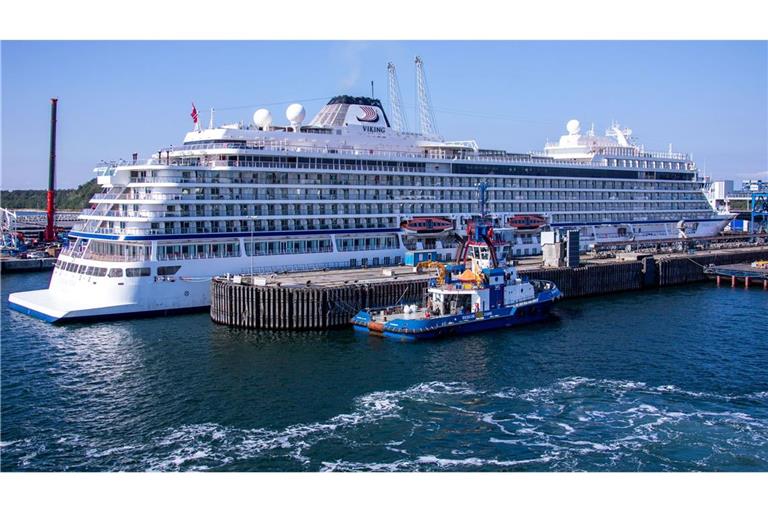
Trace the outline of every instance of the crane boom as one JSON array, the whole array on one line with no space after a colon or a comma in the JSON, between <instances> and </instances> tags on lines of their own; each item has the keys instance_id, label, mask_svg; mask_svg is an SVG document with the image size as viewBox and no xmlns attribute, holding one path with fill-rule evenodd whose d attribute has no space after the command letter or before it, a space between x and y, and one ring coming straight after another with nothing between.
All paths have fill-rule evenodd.
<instances>
[{"instance_id":1,"label":"crane boom","mask_svg":"<svg viewBox=\"0 0 768 512\"><path fill-rule=\"evenodd\" d=\"M422 135L429 136L438 136L438 132L426 79L423 61L418 55L415 59L417 86L417 110L419 129Z\"/></svg>"},{"instance_id":2,"label":"crane boom","mask_svg":"<svg viewBox=\"0 0 768 512\"><path fill-rule=\"evenodd\" d=\"M408 131L408 122L402 107L402 102L400 88L395 66L391 62L387 64L388 78L388 92L390 108L390 112L392 116L393 122L392 128L401 132Z\"/></svg>"}]
</instances>

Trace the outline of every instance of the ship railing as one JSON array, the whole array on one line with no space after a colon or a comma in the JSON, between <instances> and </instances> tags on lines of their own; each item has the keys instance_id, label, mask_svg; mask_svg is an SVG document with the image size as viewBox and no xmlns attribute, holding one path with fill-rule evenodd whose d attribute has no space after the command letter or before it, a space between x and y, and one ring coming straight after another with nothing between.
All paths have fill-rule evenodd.
<instances>
[{"instance_id":1,"label":"ship railing","mask_svg":"<svg viewBox=\"0 0 768 512\"><path fill-rule=\"evenodd\" d=\"M147 256L139 255L121 255L96 253L87 249L74 250L70 248L66 248L60 252L60 256L89 260L106 261L114 261L118 262L123 261L142 261L148 259Z\"/></svg>"},{"instance_id":2,"label":"ship railing","mask_svg":"<svg viewBox=\"0 0 768 512\"><path fill-rule=\"evenodd\" d=\"M63 248L60 253L61 256L73 257L77 257L78 258L82 256L84 252L84 250L76 250L71 247L67 248Z\"/></svg>"},{"instance_id":3,"label":"ship railing","mask_svg":"<svg viewBox=\"0 0 768 512\"><path fill-rule=\"evenodd\" d=\"M111 210L100 212L93 209L84 209L81 213L82 216L91 217L109 217L132 218L144 218L149 219L156 218L179 217L188 217L199 216L192 212L177 212L155 211L129 211Z\"/></svg>"},{"instance_id":4,"label":"ship railing","mask_svg":"<svg viewBox=\"0 0 768 512\"><path fill-rule=\"evenodd\" d=\"M687 161L691 159L689 153L666 152L662 152L642 151L642 156L660 159L665 159Z\"/></svg>"},{"instance_id":5,"label":"ship railing","mask_svg":"<svg viewBox=\"0 0 768 512\"><path fill-rule=\"evenodd\" d=\"M86 254L78 257L88 260L91 260L109 262L128 262L145 261L149 260L149 255L125 255L103 254L98 254L90 252Z\"/></svg>"},{"instance_id":6,"label":"ship railing","mask_svg":"<svg viewBox=\"0 0 768 512\"><path fill-rule=\"evenodd\" d=\"M315 263L299 264L290 264L267 266L249 267L241 269L243 274L251 274L255 275L262 274L270 274L284 272L313 271L318 270L346 268L350 268L349 262L340 262Z\"/></svg>"},{"instance_id":7,"label":"ship railing","mask_svg":"<svg viewBox=\"0 0 768 512\"><path fill-rule=\"evenodd\" d=\"M196 162L184 162L175 160L167 161L156 161L154 165L166 167L200 168L213 169L243 168L256 169L309 169L351 171L364 170L386 172L403 172L426 173L427 167L365 165L366 160L361 160L359 165L355 164L331 163L320 163L312 165L302 162L258 162L219 160ZM458 160L471 162L552 164L553 160L549 157L546 161L533 153L531 156L495 156L473 155L443 160L454 161ZM556 160L557 165L580 167L610 167L606 159L592 161L562 160ZM385 152L380 152L369 155L381 158L415 158L435 160L437 158ZM132 177L130 182L145 182L158 177ZM131 164L126 163L120 167L135 167L140 168L145 165L150 165L141 163ZM637 171L637 167L623 167L613 166L620 170ZM689 169L678 169L682 172L693 172Z\"/></svg>"},{"instance_id":8,"label":"ship railing","mask_svg":"<svg viewBox=\"0 0 768 512\"><path fill-rule=\"evenodd\" d=\"M243 226L239 232L231 229L212 227L201 229L186 228L166 229L157 229L138 227L128 227L124 228L114 227L110 228L92 227L82 225L73 227L72 231L75 236L79 233L93 234L122 235L136 236L141 235L175 235L198 234L228 234L234 237L247 237L252 233ZM359 230L393 228L383 224L377 224L361 226L347 226L324 224L290 229L274 228L257 230L253 233L262 233L268 236L271 231L289 232L297 236L302 235L309 230L354 229ZM242 220L248 220L248 216L242 216ZM319 236L324 234L320 233L312 236Z\"/></svg>"},{"instance_id":9,"label":"ship railing","mask_svg":"<svg viewBox=\"0 0 768 512\"><path fill-rule=\"evenodd\" d=\"M236 252L226 252L221 254L203 253L188 254L178 253L174 253L157 256L157 261L178 261L202 259L208 259L228 257L238 257L241 255ZM316 250L298 251L279 251L267 252L257 251L252 254L246 254L246 257L280 256L289 255L302 255L324 253L332 253L334 248L330 248L324 248Z\"/></svg>"},{"instance_id":10,"label":"ship railing","mask_svg":"<svg viewBox=\"0 0 768 512\"><path fill-rule=\"evenodd\" d=\"M158 261L181 261L190 260L213 259L240 257L240 254L236 252L224 252L220 254L209 253L181 254L168 254L156 257Z\"/></svg>"},{"instance_id":11,"label":"ship railing","mask_svg":"<svg viewBox=\"0 0 768 512\"><path fill-rule=\"evenodd\" d=\"M322 247L314 250L298 251L285 250L271 251L265 251L257 250L251 254L246 251L246 255L249 257L269 256L274 255L288 255L307 254L324 253L328 253L333 252L333 247Z\"/></svg>"},{"instance_id":12,"label":"ship railing","mask_svg":"<svg viewBox=\"0 0 768 512\"><path fill-rule=\"evenodd\" d=\"M250 141L242 143L213 143L163 149L161 153L171 152L166 157L131 160L122 160L113 164L119 167L141 166L150 165L199 167L226 166L250 166L252 165L234 164L228 161L212 160L206 161L204 153L192 153L199 150L218 149L232 149L250 151L267 151L299 154L362 157L426 160L502 162L545 163L554 161L551 155L539 152L532 152L525 154L503 154L493 155L462 152L449 154L444 151L415 151L407 152L382 149L336 149L325 146L301 146L269 141ZM681 160L690 160L690 155L684 153L642 152L644 156L655 158ZM559 160L557 164L580 166L607 166L606 160L594 161ZM183 161L183 157L204 159L201 161ZM416 172L424 172L423 168L416 168ZM286 167L286 165L274 164L278 167ZM329 168L338 168L334 165Z\"/></svg>"},{"instance_id":13,"label":"ship railing","mask_svg":"<svg viewBox=\"0 0 768 512\"><path fill-rule=\"evenodd\" d=\"M118 199L121 194L122 193L96 193L90 198L93 200L101 200Z\"/></svg>"},{"instance_id":14,"label":"ship railing","mask_svg":"<svg viewBox=\"0 0 768 512\"><path fill-rule=\"evenodd\" d=\"M360 210L359 212L328 211L324 213L315 213L308 210L300 211L296 214L288 213L249 214L242 212L225 212L213 210L200 212L186 211L179 212L157 211L118 211L96 212L90 209L85 209L80 217L90 219L103 217L112 218L123 218L136 220L171 219L181 219L214 217L217 219L210 222L225 221L243 221L255 216L260 220L279 219L286 216L292 218L326 216L334 217L339 215L352 216L356 218L374 216L390 216L395 214L391 211L373 212ZM362 226L360 228L367 228L388 227L379 223ZM316 229L307 227L303 229ZM425 212L428 214L433 212Z\"/></svg>"},{"instance_id":15,"label":"ship railing","mask_svg":"<svg viewBox=\"0 0 768 512\"><path fill-rule=\"evenodd\" d=\"M333 194L329 193L334 189L330 189L319 195L313 191L302 193L291 192L287 193L270 193L270 191L253 193L231 194L193 194L161 193L139 194L120 198L130 201L146 200L188 202L219 200L237 201L254 200L286 200L305 201L310 205L317 201L347 201L351 200L368 201L387 201L393 203L405 201L443 201L434 195L412 196L386 196L381 192L379 196L365 195L365 191ZM472 197L466 196L454 198L458 200L473 201ZM284 188L289 188L296 183L282 184ZM89 209L85 209L82 213L87 213ZM504 202L500 198L497 202Z\"/></svg>"}]
</instances>

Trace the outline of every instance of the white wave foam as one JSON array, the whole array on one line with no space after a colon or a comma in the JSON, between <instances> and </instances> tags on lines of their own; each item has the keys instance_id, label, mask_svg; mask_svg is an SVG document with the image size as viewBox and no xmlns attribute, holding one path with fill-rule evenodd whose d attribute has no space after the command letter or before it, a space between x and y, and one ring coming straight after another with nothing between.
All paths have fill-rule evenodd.
<instances>
[{"instance_id":1,"label":"white wave foam","mask_svg":"<svg viewBox=\"0 0 768 512\"><path fill-rule=\"evenodd\" d=\"M261 429L234 429L215 424L189 425L171 432L156 442L156 446L169 447L177 446L167 457L150 461L150 468L157 470L176 469L198 459L210 459L221 464L257 457L266 452L287 452L284 454L306 465L311 460L302 454L317 442L332 437L343 437L343 430L378 422L387 418L398 418L403 408L400 404L403 400L426 401L437 395L467 395L476 393L474 389L465 383L432 381L415 385L402 391L384 391L370 393L354 399L354 411L335 416L324 422L292 425L280 431ZM390 447L390 451L399 451Z\"/></svg>"},{"instance_id":2,"label":"white wave foam","mask_svg":"<svg viewBox=\"0 0 768 512\"><path fill-rule=\"evenodd\" d=\"M20 443L29 442L29 439L18 439L20 440L4 441L0 441L0 449L6 448L14 445Z\"/></svg>"},{"instance_id":3,"label":"white wave foam","mask_svg":"<svg viewBox=\"0 0 768 512\"><path fill-rule=\"evenodd\" d=\"M111 456L115 454L126 453L136 451L139 447L135 445L127 445L125 446L115 447L104 450L101 450L97 448L90 448L86 449L86 456L89 458L96 458L107 457Z\"/></svg>"},{"instance_id":4,"label":"white wave foam","mask_svg":"<svg viewBox=\"0 0 768 512\"><path fill-rule=\"evenodd\" d=\"M434 381L417 384L402 390L372 392L353 399L351 410L318 422L296 424L278 429L243 429L211 423L187 425L165 431L146 441L111 448L67 433L47 445L37 439L3 441L0 448L11 453L20 465L41 465L39 454L64 447L83 449L87 458L117 460L118 469L144 469L164 471L221 469L232 463L260 459L276 468L281 466L278 459L288 460L307 470L314 467L322 471L388 471L494 467L549 463L549 469L608 468L620 464L638 467L652 444L654 453L664 453L667 444L691 441L713 447L698 462L703 462L714 453L731 453L731 441L741 452L752 450L757 458L768 442L768 418L738 410L738 405L706 393L696 396L673 385L649 386L642 382L570 377L524 391L515 388L482 391L467 383ZM350 460L320 461L324 441L349 446L351 454L360 445L380 450L381 461L365 462ZM451 425L449 444L433 452L435 431L443 431L444 422L459 422L459 426ZM377 440L366 431L372 426L382 433L394 425L397 438ZM768 394L758 391L749 396L757 401ZM675 469L674 456L664 463ZM386 430L378 427L384 422L389 422ZM711 411L710 400L717 400Z\"/></svg>"},{"instance_id":5,"label":"white wave foam","mask_svg":"<svg viewBox=\"0 0 768 512\"><path fill-rule=\"evenodd\" d=\"M463 459L450 459L442 458L432 455L418 457L416 461L418 464L435 465L441 467L464 466L472 466L476 467L487 466L516 466L526 464L531 464L544 463L551 460L551 456L545 456L535 459L511 460L485 459L476 457L472 457Z\"/></svg>"},{"instance_id":6,"label":"white wave foam","mask_svg":"<svg viewBox=\"0 0 768 512\"><path fill-rule=\"evenodd\" d=\"M389 472L396 471L416 471L433 466L439 469L491 467L509 467L529 464L533 465L544 464L553 459L549 455L534 459L508 460L489 459L476 457L471 457L460 459L445 458L434 455L425 455L412 459L405 459L387 463L363 463L338 460L334 462L323 462L320 470L324 472L345 471L369 471L378 472L385 471Z\"/></svg>"}]
</instances>

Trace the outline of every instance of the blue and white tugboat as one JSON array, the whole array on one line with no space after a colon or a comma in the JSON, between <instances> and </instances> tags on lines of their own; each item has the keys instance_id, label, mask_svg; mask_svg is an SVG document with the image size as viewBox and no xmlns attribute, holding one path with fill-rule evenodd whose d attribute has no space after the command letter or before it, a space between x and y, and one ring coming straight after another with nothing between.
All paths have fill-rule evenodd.
<instances>
[{"instance_id":1,"label":"blue and white tugboat","mask_svg":"<svg viewBox=\"0 0 768 512\"><path fill-rule=\"evenodd\" d=\"M457 264L449 265L431 261L419 263L417 267L438 269L438 277L429 289L426 304L420 305L412 304L377 310L360 310L352 320L355 330L403 340L430 339L449 335L469 333L530 323L546 319L553 303L562 295L555 284L549 281L521 279L514 266L507 264L496 255L507 246L494 237L492 222L485 209L485 183L479 186L480 214L468 226L466 239L457 250Z\"/></svg>"}]
</instances>

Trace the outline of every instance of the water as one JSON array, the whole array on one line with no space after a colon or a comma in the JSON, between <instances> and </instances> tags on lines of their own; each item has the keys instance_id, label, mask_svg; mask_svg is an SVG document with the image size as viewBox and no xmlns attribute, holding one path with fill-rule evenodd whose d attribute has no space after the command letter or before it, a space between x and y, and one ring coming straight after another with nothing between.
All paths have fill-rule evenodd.
<instances>
[{"instance_id":1,"label":"water","mask_svg":"<svg viewBox=\"0 0 768 512\"><path fill-rule=\"evenodd\" d=\"M149 470L298 471L416 470L421 471L764 471L768 470L768 292L717 287L709 284L559 303L555 320L544 324L437 342L410 344L359 336L349 329L320 333L275 333L238 330L213 324L206 314L55 327L7 309L8 293L46 286L48 273L2 276L2 471L145 471Z\"/></svg>"}]
</instances>

